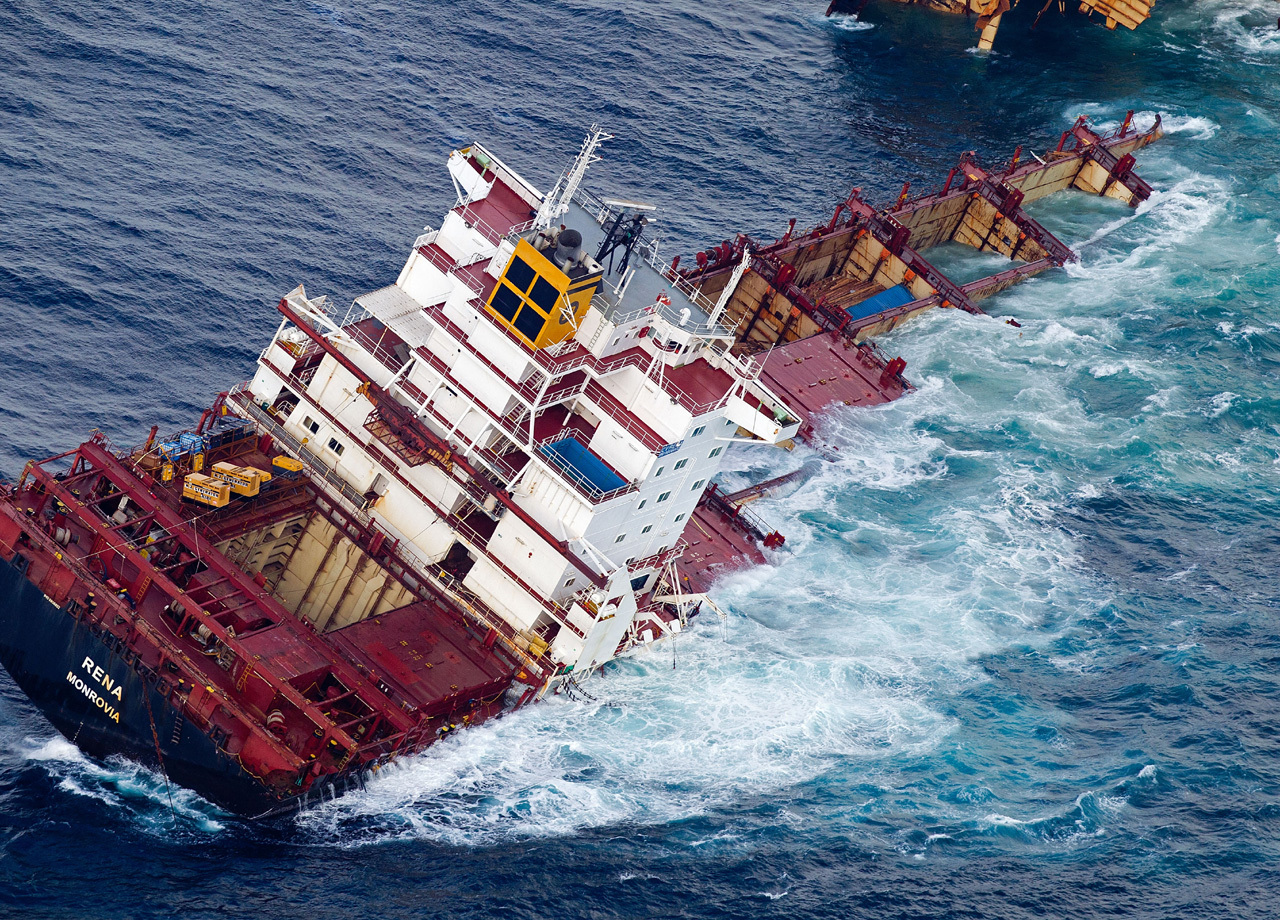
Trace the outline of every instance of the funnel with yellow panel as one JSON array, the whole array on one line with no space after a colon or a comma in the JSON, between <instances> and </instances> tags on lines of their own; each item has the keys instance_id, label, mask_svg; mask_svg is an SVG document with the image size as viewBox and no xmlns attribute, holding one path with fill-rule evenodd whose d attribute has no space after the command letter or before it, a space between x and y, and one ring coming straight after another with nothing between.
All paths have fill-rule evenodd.
<instances>
[{"instance_id":1,"label":"funnel with yellow panel","mask_svg":"<svg viewBox=\"0 0 1280 920\"><path fill-rule=\"evenodd\" d=\"M600 271L576 272L573 278L525 239L520 239L501 277L492 292L486 307L490 314L533 348L539 349L561 342L573 334L585 315L602 276Z\"/></svg>"}]
</instances>

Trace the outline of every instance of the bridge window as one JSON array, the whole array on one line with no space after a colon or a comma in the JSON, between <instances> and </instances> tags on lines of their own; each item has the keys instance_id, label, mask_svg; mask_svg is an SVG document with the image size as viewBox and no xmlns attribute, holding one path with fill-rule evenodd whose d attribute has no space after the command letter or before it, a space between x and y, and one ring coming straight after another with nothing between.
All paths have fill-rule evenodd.
<instances>
[{"instance_id":1,"label":"bridge window","mask_svg":"<svg viewBox=\"0 0 1280 920\"><path fill-rule=\"evenodd\" d=\"M530 284L536 276L536 271L518 256L514 256L505 273L506 280L521 293L528 291Z\"/></svg>"},{"instance_id":2,"label":"bridge window","mask_svg":"<svg viewBox=\"0 0 1280 920\"><path fill-rule=\"evenodd\" d=\"M552 312L560 296L560 292L551 284L540 276L535 282L532 289L529 293L529 298L539 309L548 314Z\"/></svg>"},{"instance_id":3,"label":"bridge window","mask_svg":"<svg viewBox=\"0 0 1280 920\"><path fill-rule=\"evenodd\" d=\"M517 311L521 305L522 301L521 297L505 285L499 285L499 289L494 295L491 302L492 309L509 322L513 320Z\"/></svg>"},{"instance_id":4,"label":"bridge window","mask_svg":"<svg viewBox=\"0 0 1280 920\"><path fill-rule=\"evenodd\" d=\"M546 321L546 317L541 314L530 304L526 304L522 309L513 324L515 329L531 341L537 339Z\"/></svg>"}]
</instances>

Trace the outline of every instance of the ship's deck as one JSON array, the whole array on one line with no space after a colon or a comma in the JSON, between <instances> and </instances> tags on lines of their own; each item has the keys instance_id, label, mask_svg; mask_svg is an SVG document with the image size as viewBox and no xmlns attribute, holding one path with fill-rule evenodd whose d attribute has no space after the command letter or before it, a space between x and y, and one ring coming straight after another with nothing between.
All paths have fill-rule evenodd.
<instances>
[{"instance_id":1,"label":"ship's deck","mask_svg":"<svg viewBox=\"0 0 1280 920\"><path fill-rule=\"evenodd\" d=\"M677 562L682 578L682 590L691 593L705 593L719 579L730 572L753 565L765 564L767 560L755 536L713 508L705 500L700 502L691 515L680 539L688 546Z\"/></svg>"},{"instance_id":2,"label":"ship's deck","mask_svg":"<svg viewBox=\"0 0 1280 920\"><path fill-rule=\"evenodd\" d=\"M510 668L500 666L496 659L447 612L427 602L419 602L334 631L326 637L347 656L390 685L427 715L442 715L454 709L459 701L466 704L484 693L488 704L500 696L509 682Z\"/></svg>"},{"instance_id":3,"label":"ship's deck","mask_svg":"<svg viewBox=\"0 0 1280 920\"><path fill-rule=\"evenodd\" d=\"M765 360L761 380L786 401L788 405L804 414L802 432L807 432L813 415L833 404L856 406L874 406L894 400L903 394L905 388L899 377L891 376L881 381L885 366L848 341L828 334L818 334L773 349Z\"/></svg>"},{"instance_id":4,"label":"ship's deck","mask_svg":"<svg viewBox=\"0 0 1280 920\"><path fill-rule=\"evenodd\" d=\"M0 518L0 543L25 546L29 577L59 605L71 602L120 636L140 665L170 681L175 700L208 732L222 732L228 754L265 749L276 751L263 770L289 771L311 762L320 773L343 770L358 748L376 757L397 747L410 734L419 745L450 720L479 720L495 712L516 666L483 642L460 615L435 602L417 600L327 633L294 615L262 574L243 570L216 547L239 537L277 533L280 525L337 515L307 478L274 477L255 498L240 497L218 510L181 498L181 475L168 485L130 471L139 454L121 460L99 443L82 444L70 476L41 469L4 503L16 513ZM256 437L209 452L207 469L220 460L271 470L271 458ZM378 566L378 553L350 520L334 520L332 533L352 534L352 545ZM317 584L323 564L309 578Z\"/></svg>"}]
</instances>

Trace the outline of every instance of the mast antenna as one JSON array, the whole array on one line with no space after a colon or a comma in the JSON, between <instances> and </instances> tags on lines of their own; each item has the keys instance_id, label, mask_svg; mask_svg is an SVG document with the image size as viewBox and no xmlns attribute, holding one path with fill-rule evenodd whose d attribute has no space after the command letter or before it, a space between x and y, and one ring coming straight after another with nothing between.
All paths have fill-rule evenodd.
<instances>
[{"instance_id":1,"label":"mast antenna","mask_svg":"<svg viewBox=\"0 0 1280 920\"><path fill-rule=\"evenodd\" d=\"M593 124L583 143L578 155L567 174L562 175L556 185L544 200L536 219L535 226L540 229L545 229L568 210L569 204L577 190L589 166L601 159L596 151L605 141L612 140L614 136L604 131L597 125Z\"/></svg>"}]
</instances>

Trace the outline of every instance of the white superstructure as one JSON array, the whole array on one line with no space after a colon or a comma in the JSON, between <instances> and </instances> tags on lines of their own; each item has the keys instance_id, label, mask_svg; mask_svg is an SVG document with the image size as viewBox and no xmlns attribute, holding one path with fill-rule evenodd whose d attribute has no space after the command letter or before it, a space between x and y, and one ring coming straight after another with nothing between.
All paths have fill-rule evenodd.
<instances>
[{"instance_id":1,"label":"white superstructure","mask_svg":"<svg viewBox=\"0 0 1280 920\"><path fill-rule=\"evenodd\" d=\"M680 619L648 617L661 576L678 559L689 518L732 441L782 444L795 436L800 422L781 400L758 382L758 365L731 354L732 332L717 323L718 307L661 266L644 232L652 207L597 199L579 185L605 135L593 130L577 159L546 197L478 144L451 154L447 167L459 197L440 225L420 235L394 285L360 296L341 320L299 286L280 304L286 318L260 359L245 402L256 418L341 488L348 499L484 616L504 620L525 648L579 672L596 667L637 642L680 629Z\"/></svg>"}]
</instances>

